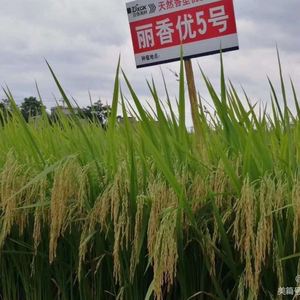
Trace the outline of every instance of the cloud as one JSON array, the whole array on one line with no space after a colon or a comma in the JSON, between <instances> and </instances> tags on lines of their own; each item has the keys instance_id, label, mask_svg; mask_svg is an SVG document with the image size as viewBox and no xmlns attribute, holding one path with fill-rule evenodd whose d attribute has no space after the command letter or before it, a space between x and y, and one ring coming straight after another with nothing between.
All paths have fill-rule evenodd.
<instances>
[{"instance_id":1,"label":"cloud","mask_svg":"<svg viewBox=\"0 0 300 300\"><path fill-rule=\"evenodd\" d=\"M240 36L244 46L250 49L262 48L267 47L274 48L276 43L282 51L293 52L299 52L300 44L300 40L296 37L299 36L300 20L298 16L298 12L300 8L300 4L298 0L283 1L277 0L269 1L271 0L263 1L254 0L250 2L242 1L236 1L236 12Z\"/></svg>"}]
</instances>

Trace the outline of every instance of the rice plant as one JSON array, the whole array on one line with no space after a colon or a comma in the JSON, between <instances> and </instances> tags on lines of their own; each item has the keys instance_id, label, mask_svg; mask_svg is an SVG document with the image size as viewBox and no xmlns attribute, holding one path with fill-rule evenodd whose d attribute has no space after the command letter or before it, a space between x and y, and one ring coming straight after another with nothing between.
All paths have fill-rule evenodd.
<instances>
[{"instance_id":1,"label":"rice plant","mask_svg":"<svg viewBox=\"0 0 300 300\"><path fill-rule=\"evenodd\" d=\"M300 111L295 88L291 81L291 89L296 109L295 113L290 109L280 63L281 94L277 93L271 81L269 82L272 95L271 114L266 109L259 113L246 94L241 97L231 83L226 84L221 58L221 91L217 92L203 71L202 76L214 105L215 113L207 113L199 100L199 133L188 132L185 125L185 79L182 61L181 66L178 99L178 115L173 108L166 86L166 99L159 97L154 81L147 84L155 105L154 112L149 112L143 107L129 80L118 63L113 94L112 110L107 129L92 121L81 121L74 112L71 117L61 114L56 122L50 122L44 111L41 119L25 122L9 89L4 89L14 111L9 118L1 118L0 135L0 270L0 294L2 299L69 299L276 299L280 287L297 287L296 277L300 272L300 180L299 176L300 148ZM73 108L57 77L49 66L60 93L72 113ZM127 101L120 88L120 79L127 85L134 108ZM121 125L117 121L118 104L122 109L124 121ZM137 123L129 122L129 110L137 117Z\"/></svg>"}]
</instances>

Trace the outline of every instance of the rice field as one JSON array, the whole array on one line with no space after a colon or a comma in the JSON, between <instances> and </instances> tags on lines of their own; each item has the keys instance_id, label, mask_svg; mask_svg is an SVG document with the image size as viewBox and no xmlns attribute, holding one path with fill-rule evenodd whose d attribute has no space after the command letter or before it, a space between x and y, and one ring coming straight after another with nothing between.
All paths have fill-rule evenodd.
<instances>
[{"instance_id":1,"label":"rice field","mask_svg":"<svg viewBox=\"0 0 300 300\"><path fill-rule=\"evenodd\" d=\"M296 276L300 274L300 180L299 176L300 150L300 108L293 82L284 83L279 59L279 75L282 83L278 89L270 82L271 99L269 110L257 110L258 104L252 103L246 94L239 95L233 85L226 83L221 57L220 66L221 91L217 91L206 76L201 74L214 106L214 113L207 112L200 102L197 116L199 125L196 132L189 132L185 125L185 79L182 61L179 86L177 114L171 104L166 85L166 96L160 100L154 82L148 82L149 92L156 105L152 113L144 108L129 81L118 63L113 94L112 111L106 130L94 122L82 122L74 113L70 118L61 114L58 121L50 123L45 112L39 120L32 119L26 124L9 89L4 90L13 108L12 118L0 127L0 295L3 300L82 299L277 299L280 287L297 287ZM120 79L126 83L135 106L131 107L120 90ZM58 88L72 113L71 104L54 73L49 66ZM117 106L121 107L124 121L121 125L117 123ZM129 122L129 111L139 120L135 123ZM286 88L291 90L292 98L288 98ZM288 106L292 101L295 105L293 110Z\"/></svg>"}]
</instances>

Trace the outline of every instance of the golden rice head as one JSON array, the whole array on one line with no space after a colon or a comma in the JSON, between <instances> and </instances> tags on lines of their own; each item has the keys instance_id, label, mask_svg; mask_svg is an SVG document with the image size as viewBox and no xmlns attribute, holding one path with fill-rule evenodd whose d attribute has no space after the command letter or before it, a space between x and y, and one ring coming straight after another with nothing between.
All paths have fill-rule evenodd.
<instances>
[{"instance_id":1,"label":"golden rice head","mask_svg":"<svg viewBox=\"0 0 300 300\"><path fill-rule=\"evenodd\" d=\"M30 204L33 198L35 187L31 187L25 190L21 191L31 177L29 177L30 171L17 162L12 151L7 156L5 164L0 175L0 208L2 212L2 222L0 240L0 247L2 247L7 236L9 235L14 224L18 226L20 235L22 235L25 229L28 219L28 211L20 207Z\"/></svg>"},{"instance_id":2,"label":"golden rice head","mask_svg":"<svg viewBox=\"0 0 300 300\"><path fill-rule=\"evenodd\" d=\"M232 197L227 195L231 195L229 180L227 175L224 169L223 163L220 161L218 165L216 170L210 174L207 186L209 190L211 195L210 197L214 196L214 200L217 207L219 209L223 212L221 214L224 223L231 217L232 213ZM219 228L216 217L214 215L213 220L214 221L213 228L213 232L212 239L215 243L221 238Z\"/></svg>"},{"instance_id":3,"label":"golden rice head","mask_svg":"<svg viewBox=\"0 0 300 300\"><path fill-rule=\"evenodd\" d=\"M281 258L279 254L278 243L275 241L273 244L273 255L274 269L276 270L278 282L278 287L280 287L284 286L284 277L283 266L282 262L280 258Z\"/></svg>"},{"instance_id":4,"label":"golden rice head","mask_svg":"<svg viewBox=\"0 0 300 300\"><path fill-rule=\"evenodd\" d=\"M12 227L16 216L17 200L14 195L16 191L16 186L17 182L15 180L18 176L20 169L17 163L13 158L11 154L7 159L0 176L0 185L1 189L0 198L1 202L0 202L2 214L2 218L0 242L0 246L2 247L8 234L10 233Z\"/></svg>"},{"instance_id":5,"label":"golden rice head","mask_svg":"<svg viewBox=\"0 0 300 300\"><path fill-rule=\"evenodd\" d=\"M211 189L215 196L215 201L218 208L221 208L229 204L227 203L226 202L227 198L224 192L229 193L228 176L227 176L222 164L219 164L218 168L217 169L213 174L210 185Z\"/></svg>"},{"instance_id":6,"label":"golden rice head","mask_svg":"<svg viewBox=\"0 0 300 300\"><path fill-rule=\"evenodd\" d=\"M78 176L77 181L78 185L77 189L78 189L77 193L78 203L77 211L79 215L85 215L86 207L86 202L87 204L89 197L90 199L89 191L89 187L88 174L90 170L90 165L85 165L87 166L79 167L78 165L78 171L76 175Z\"/></svg>"},{"instance_id":7,"label":"golden rice head","mask_svg":"<svg viewBox=\"0 0 300 300\"><path fill-rule=\"evenodd\" d=\"M237 300L242 300L246 299L245 290L246 290L245 287L245 275L243 272L240 276L238 284L237 293Z\"/></svg>"},{"instance_id":8,"label":"golden rice head","mask_svg":"<svg viewBox=\"0 0 300 300\"><path fill-rule=\"evenodd\" d=\"M276 182L277 180L276 187L276 192L273 196L273 202L272 200L273 206L273 210L277 211L275 215L282 218L285 211L285 210L280 209L289 204L290 204L290 200L288 196L286 195L290 195L290 188L286 180L283 181L281 178L282 177L279 173L276 177Z\"/></svg>"},{"instance_id":9,"label":"golden rice head","mask_svg":"<svg viewBox=\"0 0 300 300\"><path fill-rule=\"evenodd\" d=\"M148 199L144 196L140 196L138 197L137 198L137 208L135 218L135 222L134 235L132 249L130 264L130 277L131 281L133 281L135 273L136 266L138 265L139 261L139 254L140 246L143 241L141 240L142 236L143 224L149 220L145 218L147 217L147 215L145 211L147 209L148 205L147 206Z\"/></svg>"},{"instance_id":10,"label":"golden rice head","mask_svg":"<svg viewBox=\"0 0 300 300\"><path fill-rule=\"evenodd\" d=\"M205 225L204 231L205 230L203 247L204 249L204 255L207 256L210 264L210 267L209 272L211 276L215 276L216 274L216 262L215 247L217 243L216 240L217 239L215 234L211 234L209 230L208 225Z\"/></svg>"},{"instance_id":11,"label":"golden rice head","mask_svg":"<svg viewBox=\"0 0 300 300\"><path fill-rule=\"evenodd\" d=\"M81 279L82 267L85 260L88 249L88 247L89 237L91 233L86 223L82 230L80 238L79 253L79 260L77 274L78 272L78 280L81 281Z\"/></svg>"},{"instance_id":12,"label":"golden rice head","mask_svg":"<svg viewBox=\"0 0 300 300\"><path fill-rule=\"evenodd\" d=\"M294 210L294 214L293 231L294 248L294 252L296 252L297 248L297 243L299 239L300 227L300 181L298 180L297 179L294 183L292 191L292 202Z\"/></svg>"},{"instance_id":13,"label":"golden rice head","mask_svg":"<svg viewBox=\"0 0 300 300\"><path fill-rule=\"evenodd\" d=\"M154 277L153 281L154 285L154 291L156 299L163 299L162 288L163 286L167 287L167 292L173 284L176 273L176 269L178 257L177 244L177 231L178 209L168 208L163 212L163 216L158 230L157 235L153 256L151 257L153 261L153 265Z\"/></svg>"},{"instance_id":14,"label":"golden rice head","mask_svg":"<svg viewBox=\"0 0 300 300\"><path fill-rule=\"evenodd\" d=\"M87 216L85 224L82 232L79 253L79 273L88 249L88 245L85 241L88 236L93 233L97 225L100 224L100 228L104 233L106 235L113 225L114 237L113 257L114 263L114 275L116 282L121 283L122 279L121 268L121 253L122 249L127 248L132 240L131 233L131 224L129 190L128 178L125 164L120 164L118 171L115 175L112 183L108 184L104 191L98 196L93 207Z\"/></svg>"},{"instance_id":15,"label":"golden rice head","mask_svg":"<svg viewBox=\"0 0 300 300\"><path fill-rule=\"evenodd\" d=\"M274 196L276 193L276 189L274 180L269 177L266 177L261 180L261 183L258 192L259 218L257 228L254 261L255 269L254 292L256 293L259 288L259 284L260 274L263 266L266 262L267 258L270 253L273 239L273 220L272 216L273 202Z\"/></svg>"},{"instance_id":16,"label":"golden rice head","mask_svg":"<svg viewBox=\"0 0 300 300\"><path fill-rule=\"evenodd\" d=\"M154 250L156 242L157 234L162 218L162 213L166 208L171 207L177 207L178 203L177 197L174 191L170 188L167 185L164 181L160 180L158 181L154 181L149 184L148 191L150 199L150 203L151 207L148 225L147 235L148 239L147 244L148 250L150 257L154 257Z\"/></svg>"},{"instance_id":17,"label":"golden rice head","mask_svg":"<svg viewBox=\"0 0 300 300\"><path fill-rule=\"evenodd\" d=\"M60 236L63 235L66 229L71 222L72 217L78 217L81 207L82 199L79 198L84 194L81 190L85 188L81 185L86 185L85 173L81 166L78 163L75 158L70 158L59 167L56 169L54 176L54 180L51 195L50 215L51 219L50 230L49 259L50 263L52 263L56 255L57 243Z\"/></svg>"},{"instance_id":18,"label":"golden rice head","mask_svg":"<svg viewBox=\"0 0 300 300\"><path fill-rule=\"evenodd\" d=\"M234 209L235 214L235 218L233 226L233 235L235 239L235 245L236 249L240 252L241 259L245 261L246 265L245 270L245 277L246 287L249 287L250 289L254 289L254 276L255 276L252 263L252 258L254 253L255 245L255 238L256 202L255 191L254 186L250 184L249 179L245 179L241 192L241 196L240 199L237 199Z\"/></svg>"},{"instance_id":19,"label":"golden rice head","mask_svg":"<svg viewBox=\"0 0 300 300\"><path fill-rule=\"evenodd\" d=\"M108 217L110 216L111 206L111 199L110 195L111 185L109 185L104 191L103 193L99 195L96 199L93 207L86 216L81 235L79 250L79 267L78 272L80 275L81 271L82 263L84 262L86 254L88 250L88 244L86 240L88 236L89 236L95 231L96 225L100 223L101 230L106 234L109 228L109 222Z\"/></svg>"},{"instance_id":20,"label":"golden rice head","mask_svg":"<svg viewBox=\"0 0 300 300\"><path fill-rule=\"evenodd\" d=\"M121 166L118 172L115 177L113 185L110 192L111 202L111 217L113 225L114 231L114 245L113 249L114 269L114 276L117 282L122 283L121 262L121 253L123 249L128 248L129 244L131 240L131 225L130 206L129 185L127 173L125 168Z\"/></svg>"},{"instance_id":21,"label":"golden rice head","mask_svg":"<svg viewBox=\"0 0 300 300\"><path fill-rule=\"evenodd\" d=\"M42 183L38 182L34 184L32 184L29 186L21 193L17 196L18 198L18 206L19 208L37 204L38 200L39 202L39 197L41 184ZM23 235L24 232L28 223L28 218L30 214L31 210L29 209L19 209L17 213L16 223L18 226L20 235ZM32 174L34 174L34 171L30 169L24 169L22 173L22 179L20 181L20 185L21 183L23 188L32 178Z\"/></svg>"},{"instance_id":22,"label":"golden rice head","mask_svg":"<svg viewBox=\"0 0 300 300\"><path fill-rule=\"evenodd\" d=\"M99 223L102 231L106 234L108 231L110 225L111 219L111 212L112 200L111 196L112 184L109 184L105 189L97 198L92 209L91 210L87 218L87 222L89 229L90 232L94 230L95 226Z\"/></svg>"},{"instance_id":23,"label":"golden rice head","mask_svg":"<svg viewBox=\"0 0 300 300\"><path fill-rule=\"evenodd\" d=\"M40 181L39 185L38 196L37 201L39 201L39 204L35 210L34 217L33 239L34 241L34 250L35 254L37 254L37 250L41 240L41 234L42 226L43 222L47 223L48 217L48 210L45 209L46 201L46 194L48 186L48 182L47 179L44 179Z\"/></svg>"},{"instance_id":24,"label":"golden rice head","mask_svg":"<svg viewBox=\"0 0 300 300\"><path fill-rule=\"evenodd\" d=\"M208 192L208 185L204 177L200 175L195 175L189 188L188 187L187 195L188 199L191 199L192 203L192 209L193 213L197 213L205 204L207 198Z\"/></svg>"}]
</instances>

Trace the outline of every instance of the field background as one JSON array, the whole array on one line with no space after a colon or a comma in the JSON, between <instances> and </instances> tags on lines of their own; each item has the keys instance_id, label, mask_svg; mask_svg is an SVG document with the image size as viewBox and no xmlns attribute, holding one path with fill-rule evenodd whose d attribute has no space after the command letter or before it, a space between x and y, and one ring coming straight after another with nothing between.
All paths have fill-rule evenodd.
<instances>
[{"instance_id":1,"label":"field background","mask_svg":"<svg viewBox=\"0 0 300 300\"><path fill-rule=\"evenodd\" d=\"M279 287L296 287L295 277L299 274L300 187L299 183L300 125L300 110L295 89L292 81L285 84L278 55L281 84L278 88L270 84L271 102L268 109L248 99L247 94L238 95L232 83L226 84L222 60L220 60L220 91L216 91L204 73L202 78L214 104L214 111L209 111L200 104L197 117L200 125L197 133L186 130L185 109L185 80L182 61L176 112L172 108L166 85L166 97L159 99L154 82L147 82L155 106L151 112L144 108L125 74L117 67L111 114L106 130L95 122L82 121L74 114L70 117L61 114L56 122L50 122L45 111L40 119L24 120L14 101L12 92L4 90L13 108L12 118L1 117L0 136L0 205L1 212L0 253L0 292L2 299L204 299L276 299ZM130 106L120 88L120 77L128 88L135 107ZM74 112L69 100L55 75L50 68L54 79L69 110ZM117 122L118 105L122 108L123 124ZM286 88L291 89L292 99L287 99ZM287 103L292 100L296 104L292 110ZM138 122L129 121L132 114Z\"/></svg>"}]
</instances>

